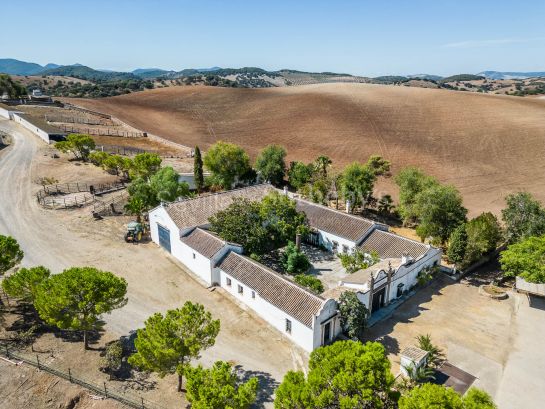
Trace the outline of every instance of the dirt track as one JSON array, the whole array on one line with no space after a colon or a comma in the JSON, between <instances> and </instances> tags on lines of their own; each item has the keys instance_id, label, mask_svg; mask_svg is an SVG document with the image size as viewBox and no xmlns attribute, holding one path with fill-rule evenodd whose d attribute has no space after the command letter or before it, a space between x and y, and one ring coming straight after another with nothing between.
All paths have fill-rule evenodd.
<instances>
[{"instance_id":1,"label":"dirt track","mask_svg":"<svg viewBox=\"0 0 545 409\"><path fill-rule=\"evenodd\" d=\"M449 91L363 84L322 84L316 85L267 89L237 89L206 87L171 87L98 100L70 100L76 104L112 114L138 128L190 146L198 144L205 148L220 138L240 144L254 156L265 144L278 143L287 147L290 159L310 160L321 154L330 155L338 166L357 160L362 161L372 154L380 154L393 162L395 171L406 165L417 165L446 182L453 183L462 191L466 205L473 214L486 210L499 211L504 205L503 199L509 192L526 189L545 202L543 183L545 176L545 101L540 100ZM390 181L378 187L395 195L395 189Z\"/></svg>"},{"instance_id":2,"label":"dirt track","mask_svg":"<svg viewBox=\"0 0 545 409\"><path fill-rule=\"evenodd\" d=\"M46 167L48 158L43 155L48 149L39 139L12 122L0 119L0 129L11 134L14 140L13 145L0 151L0 234L11 235L17 239L25 253L24 266L45 265L55 272L71 266L89 265L115 273L127 279L129 303L121 309L105 317L107 332L112 336L122 336L142 326L146 318L155 312L179 307L187 300L201 302L216 317L220 318L222 327L215 346L203 354L202 362L208 364L219 359L233 362L247 371L255 372L269 387L281 380L285 372L291 369L303 367L306 358L277 332L263 322L244 311L218 291L211 292L185 273L177 262L152 243L135 246L126 244L122 239L125 224L128 220L107 219L100 221L92 220L89 209L66 211L53 211L40 208L33 195L37 185L32 183L33 178Z\"/></svg>"}]
</instances>

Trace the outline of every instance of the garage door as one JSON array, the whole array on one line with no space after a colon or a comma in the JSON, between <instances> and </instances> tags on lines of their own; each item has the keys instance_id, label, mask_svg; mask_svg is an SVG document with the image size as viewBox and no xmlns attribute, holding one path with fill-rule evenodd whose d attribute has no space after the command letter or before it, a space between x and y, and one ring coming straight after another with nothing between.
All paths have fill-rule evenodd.
<instances>
[{"instance_id":1,"label":"garage door","mask_svg":"<svg viewBox=\"0 0 545 409\"><path fill-rule=\"evenodd\" d=\"M166 250L170 252L171 252L170 233L170 231L166 228L160 225L156 225L158 226L158 230L159 244Z\"/></svg>"}]
</instances>

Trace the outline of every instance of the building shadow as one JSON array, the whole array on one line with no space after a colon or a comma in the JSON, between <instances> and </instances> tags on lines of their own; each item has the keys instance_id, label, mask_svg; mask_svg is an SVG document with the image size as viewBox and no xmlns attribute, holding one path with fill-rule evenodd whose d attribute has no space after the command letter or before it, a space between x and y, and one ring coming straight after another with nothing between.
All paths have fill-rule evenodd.
<instances>
[{"instance_id":1,"label":"building shadow","mask_svg":"<svg viewBox=\"0 0 545 409\"><path fill-rule=\"evenodd\" d=\"M369 328L365 330L362 338L363 342L372 341L376 341L381 342L389 353L396 354L400 353L400 347L397 340L389 335L394 331L395 324L404 323L410 323L423 312L429 310L424 305L432 300L433 297L441 296L443 288L454 283L451 279L440 274L429 284L425 287L417 289L414 295L408 298L395 309L386 317Z\"/></svg>"},{"instance_id":2,"label":"building shadow","mask_svg":"<svg viewBox=\"0 0 545 409\"><path fill-rule=\"evenodd\" d=\"M257 378L259 383L256 401L252 407L259 408L265 408L265 405L274 401L273 394L280 384L269 373L261 371L244 370L241 365L236 365L235 369L242 382L245 382L252 378Z\"/></svg>"}]
</instances>

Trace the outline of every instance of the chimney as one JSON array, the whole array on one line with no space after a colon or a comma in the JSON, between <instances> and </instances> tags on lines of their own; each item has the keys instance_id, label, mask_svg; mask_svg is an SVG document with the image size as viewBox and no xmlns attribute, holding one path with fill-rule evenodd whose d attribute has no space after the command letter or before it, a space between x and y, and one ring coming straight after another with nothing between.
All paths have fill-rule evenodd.
<instances>
[{"instance_id":1,"label":"chimney","mask_svg":"<svg viewBox=\"0 0 545 409\"><path fill-rule=\"evenodd\" d=\"M283 190L284 195L288 196L288 188L289 187L285 186L284 185Z\"/></svg>"},{"instance_id":2,"label":"chimney","mask_svg":"<svg viewBox=\"0 0 545 409\"><path fill-rule=\"evenodd\" d=\"M351 203L349 199L347 199L346 202L346 213L350 213L351 207Z\"/></svg>"}]
</instances>

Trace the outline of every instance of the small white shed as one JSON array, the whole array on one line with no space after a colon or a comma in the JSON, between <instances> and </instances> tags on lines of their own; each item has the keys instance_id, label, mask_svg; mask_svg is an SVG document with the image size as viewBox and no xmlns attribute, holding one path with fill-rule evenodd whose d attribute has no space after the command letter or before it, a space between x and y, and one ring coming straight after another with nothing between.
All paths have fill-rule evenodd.
<instances>
[{"instance_id":1,"label":"small white shed","mask_svg":"<svg viewBox=\"0 0 545 409\"><path fill-rule=\"evenodd\" d=\"M414 372L415 371L423 367L427 364L428 352L416 347L408 347L402 351L400 361L400 370L403 376L409 377L410 368L414 368Z\"/></svg>"}]
</instances>

